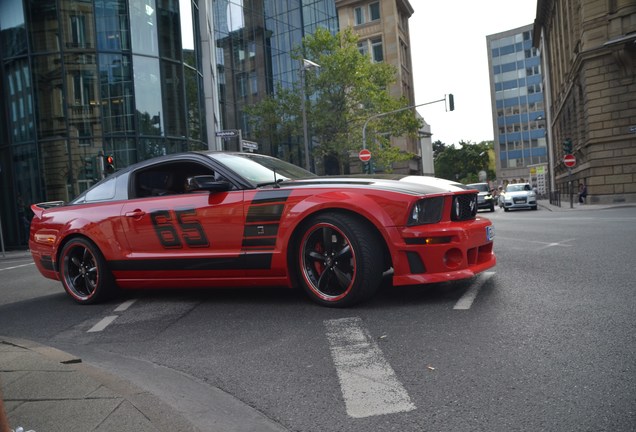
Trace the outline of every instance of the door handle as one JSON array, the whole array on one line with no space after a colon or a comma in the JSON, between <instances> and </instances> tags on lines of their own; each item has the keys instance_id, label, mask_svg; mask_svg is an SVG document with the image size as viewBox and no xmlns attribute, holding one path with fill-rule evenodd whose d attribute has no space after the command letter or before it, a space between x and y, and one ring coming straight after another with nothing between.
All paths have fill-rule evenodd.
<instances>
[{"instance_id":1,"label":"door handle","mask_svg":"<svg viewBox=\"0 0 636 432\"><path fill-rule=\"evenodd\" d=\"M125 215L127 217L139 218L145 215L146 213L143 211L139 209L134 210L129 212L126 212Z\"/></svg>"}]
</instances>

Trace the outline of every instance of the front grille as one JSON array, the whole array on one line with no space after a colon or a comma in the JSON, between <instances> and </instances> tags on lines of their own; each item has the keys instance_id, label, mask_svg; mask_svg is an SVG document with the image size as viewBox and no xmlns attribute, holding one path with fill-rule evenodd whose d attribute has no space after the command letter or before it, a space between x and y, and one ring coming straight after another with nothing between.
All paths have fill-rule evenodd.
<instances>
[{"instance_id":1,"label":"front grille","mask_svg":"<svg viewBox=\"0 0 636 432\"><path fill-rule=\"evenodd\" d=\"M451 220L456 221L460 221L474 219L476 216L478 208L477 203L477 194L461 194L453 196L453 200L451 212Z\"/></svg>"}]
</instances>

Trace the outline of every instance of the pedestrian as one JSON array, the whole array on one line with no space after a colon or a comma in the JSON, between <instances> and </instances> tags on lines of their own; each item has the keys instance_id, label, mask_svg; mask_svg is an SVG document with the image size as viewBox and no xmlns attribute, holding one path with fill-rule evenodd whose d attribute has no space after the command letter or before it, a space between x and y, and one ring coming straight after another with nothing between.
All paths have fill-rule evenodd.
<instances>
[{"instance_id":1,"label":"pedestrian","mask_svg":"<svg viewBox=\"0 0 636 432\"><path fill-rule=\"evenodd\" d=\"M584 204L586 200L587 192L587 188L585 184L586 183L579 183L579 192L578 197L579 203Z\"/></svg>"}]
</instances>

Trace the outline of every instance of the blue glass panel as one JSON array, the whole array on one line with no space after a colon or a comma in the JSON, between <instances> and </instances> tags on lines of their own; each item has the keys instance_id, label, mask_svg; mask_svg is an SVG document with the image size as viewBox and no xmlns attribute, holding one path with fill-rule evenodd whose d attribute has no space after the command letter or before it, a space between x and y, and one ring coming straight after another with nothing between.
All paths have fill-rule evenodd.
<instances>
[{"instance_id":1,"label":"blue glass panel","mask_svg":"<svg viewBox=\"0 0 636 432\"><path fill-rule=\"evenodd\" d=\"M157 34L157 8L154 0L130 0L129 4L130 10L130 21L132 45L133 52L148 55L152 55L156 56L159 54Z\"/></svg>"},{"instance_id":2,"label":"blue glass panel","mask_svg":"<svg viewBox=\"0 0 636 432\"><path fill-rule=\"evenodd\" d=\"M163 123L164 119L162 105L160 72L158 59L139 56L133 56L134 79L136 108L138 119L138 132L142 135L163 135L164 131Z\"/></svg>"},{"instance_id":3,"label":"blue glass panel","mask_svg":"<svg viewBox=\"0 0 636 432\"><path fill-rule=\"evenodd\" d=\"M126 4L125 0L95 0L97 39L97 48L104 51L109 50L118 51L130 49L130 44L129 21L126 11Z\"/></svg>"},{"instance_id":4,"label":"blue glass panel","mask_svg":"<svg viewBox=\"0 0 636 432\"><path fill-rule=\"evenodd\" d=\"M520 159L522 156L522 151L520 150L512 150L507 152L508 154L508 159Z\"/></svg>"},{"instance_id":5,"label":"blue glass panel","mask_svg":"<svg viewBox=\"0 0 636 432\"><path fill-rule=\"evenodd\" d=\"M517 70L516 65L515 63L508 63L501 66L501 68L502 73L504 72L508 72L512 71Z\"/></svg>"},{"instance_id":6,"label":"blue glass panel","mask_svg":"<svg viewBox=\"0 0 636 432\"><path fill-rule=\"evenodd\" d=\"M16 1L4 0L0 2L0 30L4 36L1 38L2 44L0 47L0 56L3 58L10 58L27 53L27 39L22 1Z\"/></svg>"},{"instance_id":7,"label":"blue glass panel","mask_svg":"<svg viewBox=\"0 0 636 432\"><path fill-rule=\"evenodd\" d=\"M514 53L515 51L515 46L513 45L507 45L509 46L500 47L500 55L502 56L508 54Z\"/></svg>"},{"instance_id":8,"label":"blue glass panel","mask_svg":"<svg viewBox=\"0 0 636 432\"><path fill-rule=\"evenodd\" d=\"M517 80L513 80L511 81L506 81L502 83L503 85L503 89L505 90L509 89L518 88L519 87L518 82Z\"/></svg>"}]
</instances>

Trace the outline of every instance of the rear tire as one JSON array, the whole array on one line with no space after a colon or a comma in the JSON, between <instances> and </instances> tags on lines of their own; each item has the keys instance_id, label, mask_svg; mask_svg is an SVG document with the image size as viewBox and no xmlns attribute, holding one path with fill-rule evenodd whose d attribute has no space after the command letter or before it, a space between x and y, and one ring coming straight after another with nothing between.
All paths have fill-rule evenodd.
<instances>
[{"instance_id":1,"label":"rear tire","mask_svg":"<svg viewBox=\"0 0 636 432\"><path fill-rule=\"evenodd\" d=\"M110 298L116 293L116 287L111 273L107 267L105 259L95 244L86 239L77 237L65 244L60 254L59 264L60 268L60 278L65 290L78 304L94 304Z\"/></svg>"},{"instance_id":2,"label":"rear tire","mask_svg":"<svg viewBox=\"0 0 636 432\"><path fill-rule=\"evenodd\" d=\"M327 213L310 218L301 228L300 241L297 248L298 278L303 288L312 300L322 305L332 307L347 307L368 299L376 292L382 281L383 266L382 245L378 235L372 228L352 216L345 214Z\"/></svg>"}]
</instances>

